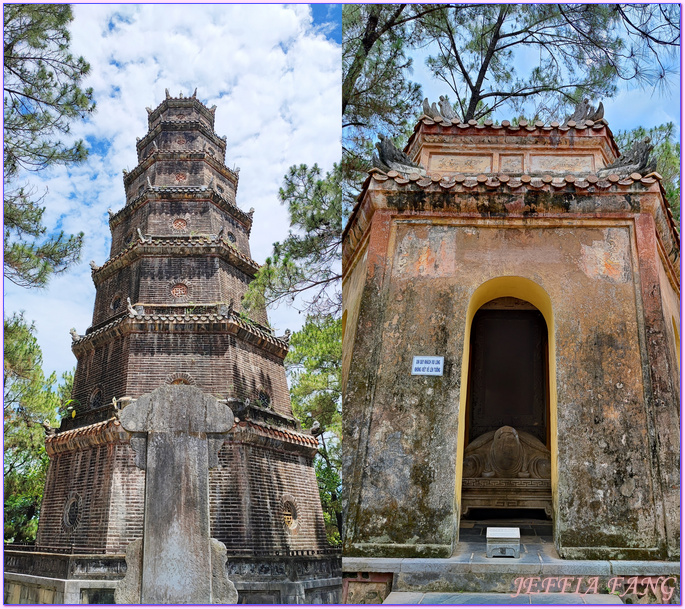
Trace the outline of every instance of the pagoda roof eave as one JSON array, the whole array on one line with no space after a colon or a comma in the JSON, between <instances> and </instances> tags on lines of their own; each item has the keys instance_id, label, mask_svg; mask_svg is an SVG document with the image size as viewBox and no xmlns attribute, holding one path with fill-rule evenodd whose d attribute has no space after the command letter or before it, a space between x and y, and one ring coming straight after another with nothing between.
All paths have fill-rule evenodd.
<instances>
[{"instance_id":1,"label":"pagoda roof eave","mask_svg":"<svg viewBox=\"0 0 685 609\"><path fill-rule=\"evenodd\" d=\"M611 174L601 178L595 175L579 175L569 174L560 179L547 175L542 176L491 174L443 176L423 176L417 173L406 176L394 171L384 172L374 167L366 180L343 233L343 241L348 243L354 233L353 241L358 242L366 232L373 210L383 208L400 214L411 210L396 208L388 202L404 191L408 194L423 192L422 200L426 204L417 212L449 212L450 205L443 195L466 195L475 196L502 194L522 195L529 192L571 194L583 197L599 197L600 203L604 197L623 193L627 194L652 195L643 210L637 198L633 200L634 210L618 209L612 204L605 208L595 205L590 209L584 210L579 208L573 212L541 209L531 210L505 209L500 213L493 212L493 217L522 217L531 218L560 213L591 214L596 215L646 211L653 214L667 257L679 277L680 259L680 236L678 227L667 204L661 176L655 172L645 175L634 173L627 175ZM440 208L434 208L426 197L433 195L440 199ZM343 254L343 259L350 259L352 245L348 245ZM381 203L380 207L370 202L370 198Z\"/></svg>"},{"instance_id":2,"label":"pagoda roof eave","mask_svg":"<svg viewBox=\"0 0 685 609\"><path fill-rule=\"evenodd\" d=\"M216 333L226 332L260 348L283 360L289 351L288 342L270 334L234 311L224 313L208 313L196 315L185 313L181 314L127 313L87 333L72 343L72 351L76 356L112 339L113 337L148 331L193 331L202 329L205 333L209 324Z\"/></svg>"},{"instance_id":3,"label":"pagoda roof eave","mask_svg":"<svg viewBox=\"0 0 685 609\"><path fill-rule=\"evenodd\" d=\"M107 261L100 267L92 270L92 277L96 285L109 277L122 267L145 256L190 255L218 255L249 276L254 277L260 268L259 264L240 252L217 235L201 235L193 236L189 235L153 236L147 235L142 242L139 238L117 255Z\"/></svg>"},{"instance_id":4,"label":"pagoda roof eave","mask_svg":"<svg viewBox=\"0 0 685 609\"><path fill-rule=\"evenodd\" d=\"M598 134L605 135L610 146L616 157L620 157L620 151L606 120L593 121L589 120L580 122L570 121L565 125L554 121L548 124L540 121L530 124L524 120L514 125L509 121L504 121L500 124L496 124L491 120L486 120L482 123L472 120L465 123L457 119L449 121L437 121L423 114L418 120L404 150L407 154L410 151L419 133L427 127L437 126L442 128L440 132L445 133L444 128L449 128L450 132L465 135L475 132L483 134L504 135L518 134L525 135L543 135L548 137L569 132L579 135L590 130Z\"/></svg>"},{"instance_id":5,"label":"pagoda roof eave","mask_svg":"<svg viewBox=\"0 0 685 609\"><path fill-rule=\"evenodd\" d=\"M135 211L149 201L154 201L170 199L186 199L193 196L200 200L208 200L227 211L235 218L244 225L249 236L252 225L252 215L243 211L225 198L215 190L207 186L153 186L148 188L110 217L109 221L111 229L121 222L129 214Z\"/></svg>"}]
</instances>

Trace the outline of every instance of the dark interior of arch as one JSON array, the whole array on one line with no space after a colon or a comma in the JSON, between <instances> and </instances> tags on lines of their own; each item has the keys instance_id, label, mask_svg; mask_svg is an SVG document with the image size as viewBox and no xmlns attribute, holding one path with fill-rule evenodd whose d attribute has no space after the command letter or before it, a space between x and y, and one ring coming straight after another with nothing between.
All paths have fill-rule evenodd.
<instances>
[{"instance_id":1,"label":"dark interior of arch","mask_svg":"<svg viewBox=\"0 0 685 609\"><path fill-rule=\"evenodd\" d=\"M506 425L531 434L548 446L548 363L547 328L543 315L529 303L515 298L501 298L486 304L474 316L471 332L471 341L467 419L468 439L469 443L483 434Z\"/></svg>"}]
</instances>

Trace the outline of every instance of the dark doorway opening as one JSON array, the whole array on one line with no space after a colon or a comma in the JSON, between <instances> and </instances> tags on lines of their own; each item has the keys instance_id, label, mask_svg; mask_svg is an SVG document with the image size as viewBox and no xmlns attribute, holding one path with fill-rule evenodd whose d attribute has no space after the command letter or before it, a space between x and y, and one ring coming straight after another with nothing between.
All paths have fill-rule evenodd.
<instances>
[{"instance_id":1,"label":"dark doorway opening","mask_svg":"<svg viewBox=\"0 0 685 609\"><path fill-rule=\"evenodd\" d=\"M505 521L514 517L514 511L542 511L544 520L552 516L549 392L549 358L547 325L541 312L529 302L507 296L484 304L476 313L471 326L469 370L466 410L466 439L463 458L460 516L472 519L472 510L496 509L508 512Z\"/></svg>"},{"instance_id":2,"label":"dark doorway opening","mask_svg":"<svg viewBox=\"0 0 685 609\"><path fill-rule=\"evenodd\" d=\"M534 436L549 448L548 414L547 330L544 318L540 312L527 302L512 298L503 299L488 302L476 313L472 324L469 392L467 407L467 444L486 433L496 430L505 425Z\"/></svg>"}]
</instances>

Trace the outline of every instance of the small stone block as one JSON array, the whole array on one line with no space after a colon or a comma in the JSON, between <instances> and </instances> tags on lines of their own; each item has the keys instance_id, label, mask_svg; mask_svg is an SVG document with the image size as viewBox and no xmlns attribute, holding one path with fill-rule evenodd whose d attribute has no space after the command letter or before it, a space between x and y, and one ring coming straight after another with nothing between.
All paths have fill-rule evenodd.
<instances>
[{"instance_id":1,"label":"small stone block","mask_svg":"<svg viewBox=\"0 0 685 609\"><path fill-rule=\"evenodd\" d=\"M487 527L486 537L487 541L486 554L488 558L520 558L520 529L517 527Z\"/></svg>"}]
</instances>

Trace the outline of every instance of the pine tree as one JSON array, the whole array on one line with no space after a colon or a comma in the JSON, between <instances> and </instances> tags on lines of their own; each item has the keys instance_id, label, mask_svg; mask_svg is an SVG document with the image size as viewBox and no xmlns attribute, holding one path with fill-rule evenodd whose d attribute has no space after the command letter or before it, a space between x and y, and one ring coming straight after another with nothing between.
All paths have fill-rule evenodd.
<instances>
[{"instance_id":1,"label":"pine tree","mask_svg":"<svg viewBox=\"0 0 685 609\"><path fill-rule=\"evenodd\" d=\"M329 542L335 545L340 544L342 531L341 482L341 408L342 320L329 315L321 316L309 316L303 328L292 336L286 366L290 379L290 390L293 412L305 428L311 428L317 421L319 425L318 437L320 444L315 466Z\"/></svg>"},{"instance_id":2,"label":"pine tree","mask_svg":"<svg viewBox=\"0 0 685 609\"><path fill-rule=\"evenodd\" d=\"M63 377L61 386L55 389L56 379L54 373L46 377L42 370L42 354L35 337L35 327L27 322L21 313L4 320L4 468L4 529L5 541L26 543L35 540L38 517L48 463L44 445L45 425L56 425L59 408L67 402L71 389L72 375L68 374Z\"/></svg>"},{"instance_id":3,"label":"pine tree","mask_svg":"<svg viewBox=\"0 0 685 609\"><path fill-rule=\"evenodd\" d=\"M243 306L248 309L272 304L282 300L292 303L296 296L302 294L305 299L305 308L308 313L340 315L342 306L340 286L342 245L342 205L340 185L340 165L336 166L322 178L320 168L316 165L310 168L305 165L291 167L279 191L280 202L288 205L291 231L283 242L274 243L273 252L260 269L243 300Z\"/></svg>"},{"instance_id":4,"label":"pine tree","mask_svg":"<svg viewBox=\"0 0 685 609\"><path fill-rule=\"evenodd\" d=\"M60 138L69 134L71 121L84 117L94 109L91 89L81 90L80 83L90 70L89 65L82 57L74 58L69 51L70 36L68 26L73 18L70 5L42 4L6 4L4 8L4 270L6 278L23 287L44 287L53 273L62 272L72 263L79 259L83 235L48 234L43 222L45 194L38 196L36 188L24 183L26 172L39 171L54 165L82 162L88 153L82 141L64 143Z\"/></svg>"}]
</instances>

